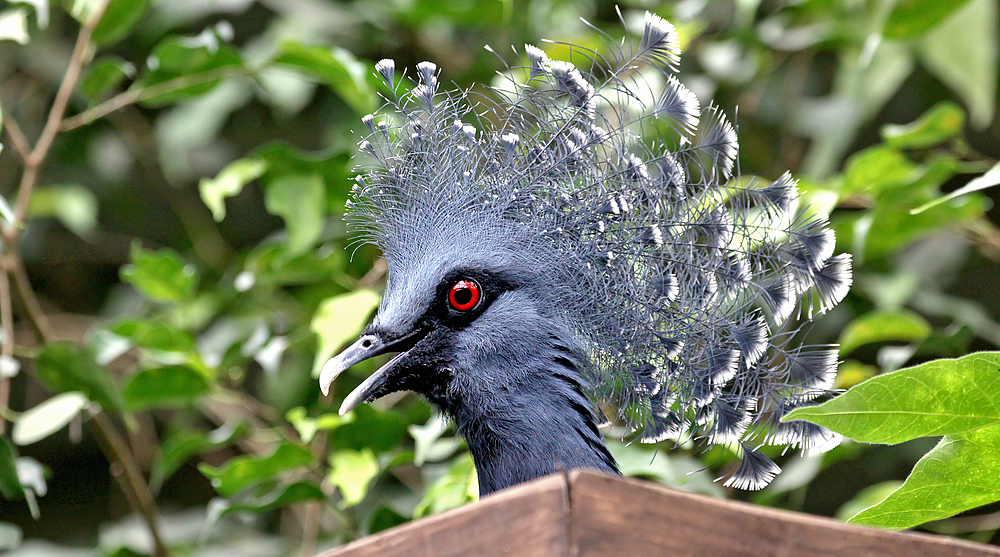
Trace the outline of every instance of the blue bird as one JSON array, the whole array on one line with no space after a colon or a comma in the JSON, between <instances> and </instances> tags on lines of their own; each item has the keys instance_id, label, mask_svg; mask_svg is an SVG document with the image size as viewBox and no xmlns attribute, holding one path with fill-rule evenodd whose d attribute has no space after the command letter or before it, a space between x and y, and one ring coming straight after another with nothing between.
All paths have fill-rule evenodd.
<instances>
[{"instance_id":1,"label":"blue bird","mask_svg":"<svg viewBox=\"0 0 1000 557\"><path fill-rule=\"evenodd\" d=\"M441 91L435 64L419 63L415 76L397 75L393 60L381 60L375 68L387 91L383 109L362 119L369 132L359 145L361 171L349 199L347 219L360 241L378 245L388 262L388 282L379 310L358 341L323 366L319 383L325 395L339 374L360 361L386 353L397 354L346 397L340 413L395 391L414 390L454 420L475 462L482 496L562 469L589 468L616 474L617 466L598 428L609 419L632 430L646 443L689 438L707 445L727 445L741 457L724 485L747 489L763 488L781 469L758 450L761 445L790 445L807 452L824 451L840 443L837 434L805 422L780 423L787 411L829 395L837 365L836 346L802 346L796 337L805 322L841 302L851 283L851 258L833 254L835 239L826 219L799 205L796 184L788 173L770 184L736 176L737 133L718 106L704 106L676 77L680 49L674 27L662 18L647 12L639 44L614 43L605 54L571 46L573 62L550 59L541 48L525 45L525 67L508 68L488 91Z\"/></svg>"}]
</instances>

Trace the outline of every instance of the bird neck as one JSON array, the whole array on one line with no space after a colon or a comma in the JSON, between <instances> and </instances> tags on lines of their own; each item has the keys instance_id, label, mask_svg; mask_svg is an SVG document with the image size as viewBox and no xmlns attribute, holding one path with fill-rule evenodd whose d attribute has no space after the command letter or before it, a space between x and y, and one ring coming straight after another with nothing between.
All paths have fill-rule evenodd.
<instances>
[{"instance_id":1,"label":"bird neck","mask_svg":"<svg viewBox=\"0 0 1000 557\"><path fill-rule=\"evenodd\" d=\"M618 474L617 465L601 438L592 404L584 393L579 357L557 343L548 346L545 354L528 362L500 364L507 369L455 369L446 396L439 403L454 419L458 429L466 439L477 469L481 496L562 470L589 468Z\"/></svg>"}]
</instances>

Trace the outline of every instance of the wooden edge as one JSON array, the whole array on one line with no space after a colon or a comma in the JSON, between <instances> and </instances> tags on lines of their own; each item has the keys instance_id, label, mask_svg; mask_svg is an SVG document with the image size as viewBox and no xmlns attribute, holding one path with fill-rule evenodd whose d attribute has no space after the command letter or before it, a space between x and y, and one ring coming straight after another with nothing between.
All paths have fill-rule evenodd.
<instances>
[{"instance_id":1,"label":"wooden edge","mask_svg":"<svg viewBox=\"0 0 1000 557\"><path fill-rule=\"evenodd\" d=\"M568 555L568 478L564 475L552 475L484 498L480 501L389 529L320 554L316 557L349 557L376 556L380 557L498 555L541 557Z\"/></svg>"},{"instance_id":2,"label":"wooden edge","mask_svg":"<svg viewBox=\"0 0 1000 557\"><path fill-rule=\"evenodd\" d=\"M719 500L671 489L651 483L625 479L584 470L576 470L569 473L570 522L569 526L573 556L622 555L643 555L757 557L764 555L834 557L876 556L881 557L1000 557L1000 548L931 534L890 531L845 524L832 519L726 500Z\"/></svg>"}]
</instances>

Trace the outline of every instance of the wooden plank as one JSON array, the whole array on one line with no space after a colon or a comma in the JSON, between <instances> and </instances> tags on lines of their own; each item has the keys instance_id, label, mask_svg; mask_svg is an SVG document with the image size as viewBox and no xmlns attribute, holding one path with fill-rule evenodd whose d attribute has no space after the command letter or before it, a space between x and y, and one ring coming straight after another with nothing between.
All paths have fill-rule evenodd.
<instances>
[{"instance_id":1,"label":"wooden plank","mask_svg":"<svg viewBox=\"0 0 1000 557\"><path fill-rule=\"evenodd\" d=\"M413 556L434 557L497 556L554 557L567 555L568 539L567 519L569 515L566 477L560 475L544 478L485 498L479 502L387 530L322 554L318 557L409 557Z\"/></svg>"},{"instance_id":2,"label":"wooden plank","mask_svg":"<svg viewBox=\"0 0 1000 557\"><path fill-rule=\"evenodd\" d=\"M1000 557L1000 548L966 542L929 534L899 533L848 525L829 519L730 501L716 500L633 480L625 480L588 471L575 471L570 474L570 509L571 555L582 557L622 555L668 555L672 557L952 557Z\"/></svg>"}]
</instances>

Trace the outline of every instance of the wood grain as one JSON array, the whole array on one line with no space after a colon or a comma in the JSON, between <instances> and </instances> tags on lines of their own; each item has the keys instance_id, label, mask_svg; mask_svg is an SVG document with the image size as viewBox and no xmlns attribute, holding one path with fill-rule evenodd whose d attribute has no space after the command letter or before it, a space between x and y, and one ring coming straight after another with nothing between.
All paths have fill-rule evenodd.
<instances>
[{"instance_id":1,"label":"wood grain","mask_svg":"<svg viewBox=\"0 0 1000 557\"><path fill-rule=\"evenodd\" d=\"M319 557L420 556L614 557L651 556L692 557L1000 557L1000 548L965 542L937 535L893 532L848 525L829 519L686 493L645 482L630 480L589 471L574 471L568 474L552 476L497 493L479 502L382 532L325 553Z\"/></svg>"},{"instance_id":2,"label":"wood grain","mask_svg":"<svg viewBox=\"0 0 1000 557\"><path fill-rule=\"evenodd\" d=\"M319 557L404 557L458 557L483 555L521 557L548 557L564 555L569 544L566 520L569 515L566 476L551 476L485 498L478 502L410 523L364 538L323 554Z\"/></svg>"},{"instance_id":3,"label":"wood grain","mask_svg":"<svg viewBox=\"0 0 1000 557\"><path fill-rule=\"evenodd\" d=\"M621 555L667 555L675 557L1000 557L1000 548L964 542L936 535L892 532L843 524L834 520L731 501L717 500L636 481L579 471L570 474L571 532L575 546L569 554L578 557Z\"/></svg>"}]
</instances>

